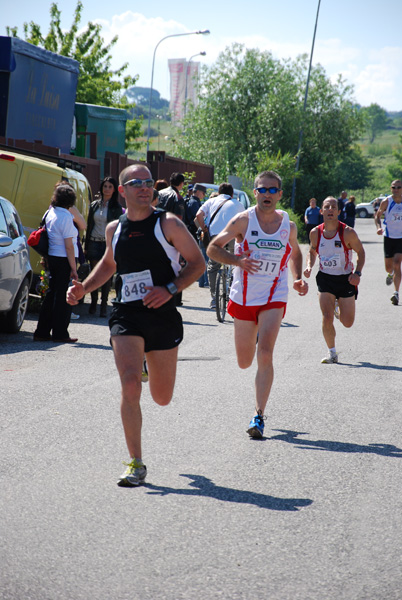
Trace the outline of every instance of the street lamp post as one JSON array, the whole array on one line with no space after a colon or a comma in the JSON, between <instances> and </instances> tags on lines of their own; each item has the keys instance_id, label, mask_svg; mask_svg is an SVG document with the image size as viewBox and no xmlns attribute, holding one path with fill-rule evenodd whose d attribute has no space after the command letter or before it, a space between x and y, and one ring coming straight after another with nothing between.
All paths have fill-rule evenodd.
<instances>
[{"instance_id":1,"label":"street lamp post","mask_svg":"<svg viewBox=\"0 0 402 600\"><path fill-rule=\"evenodd\" d=\"M208 30L199 30L199 31L177 34L173 34L166 36L159 41L154 50L153 56L151 78L151 85L149 103L148 129L147 134L147 154L149 150L150 128L151 114L153 85L154 69L156 51L161 42L169 38L176 37L198 34L204 35L211 32Z\"/></svg>"},{"instance_id":2,"label":"street lamp post","mask_svg":"<svg viewBox=\"0 0 402 600\"><path fill-rule=\"evenodd\" d=\"M188 72L189 66L191 70L191 60L197 56L205 56L207 52L203 51L191 56L186 65L186 69L185 88L185 114L187 114L187 102L188 82Z\"/></svg>"},{"instance_id":3,"label":"street lamp post","mask_svg":"<svg viewBox=\"0 0 402 600\"><path fill-rule=\"evenodd\" d=\"M314 49L317 26L321 1L322 0L318 0L318 4L317 9L315 25L312 43L309 66L306 85L303 112L303 120L305 114L307 102L308 93L310 76ZM303 123L302 123L299 135L299 143L297 153L297 157L295 170L292 187L291 202L291 208L294 209L295 202L296 182L296 177L299 169L301 146L302 148L303 128Z\"/></svg>"}]
</instances>

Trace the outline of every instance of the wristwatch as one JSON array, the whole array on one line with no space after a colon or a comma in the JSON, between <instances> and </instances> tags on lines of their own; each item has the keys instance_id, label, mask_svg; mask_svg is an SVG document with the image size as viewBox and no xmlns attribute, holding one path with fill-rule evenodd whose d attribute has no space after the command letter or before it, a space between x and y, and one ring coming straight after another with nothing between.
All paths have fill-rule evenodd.
<instances>
[{"instance_id":1,"label":"wristwatch","mask_svg":"<svg viewBox=\"0 0 402 600\"><path fill-rule=\"evenodd\" d=\"M354 273L355 274L359 276L360 277L362 276L362 272L361 271L355 270Z\"/></svg>"},{"instance_id":2,"label":"wristwatch","mask_svg":"<svg viewBox=\"0 0 402 600\"><path fill-rule=\"evenodd\" d=\"M178 289L176 285L172 282L169 283L165 285L165 286L170 294L173 296L174 296L178 293Z\"/></svg>"}]
</instances>

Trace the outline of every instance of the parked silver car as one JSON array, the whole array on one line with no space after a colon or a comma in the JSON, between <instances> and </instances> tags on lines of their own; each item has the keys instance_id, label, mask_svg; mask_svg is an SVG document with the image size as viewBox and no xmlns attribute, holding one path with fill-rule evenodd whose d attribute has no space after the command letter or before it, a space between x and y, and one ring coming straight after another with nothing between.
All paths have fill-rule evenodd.
<instances>
[{"instance_id":1,"label":"parked silver car","mask_svg":"<svg viewBox=\"0 0 402 600\"><path fill-rule=\"evenodd\" d=\"M20 218L14 206L7 200L0 196L0 332L15 333L19 331L24 320L28 306L29 291L32 279L32 270L29 259L29 253Z\"/></svg>"},{"instance_id":2,"label":"parked silver car","mask_svg":"<svg viewBox=\"0 0 402 600\"><path fill-rule=\"evenodd\" d=\"M249 208L250 206L250 201L248 195L243 191L238 189L234 189L234 193L233 197L238 200L242 203L245 209ZM202 183L207 189L207 196L208 196L213 192L218 192L219 186L219 185L208 183Z\"/></svg>"}]
</instances>

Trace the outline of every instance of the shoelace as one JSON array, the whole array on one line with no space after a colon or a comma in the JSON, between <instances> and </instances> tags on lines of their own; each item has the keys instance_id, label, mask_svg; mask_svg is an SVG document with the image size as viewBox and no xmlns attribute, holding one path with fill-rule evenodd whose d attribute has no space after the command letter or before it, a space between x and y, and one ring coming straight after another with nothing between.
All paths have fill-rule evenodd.
<instances>
[{"instance_id":1,"label":"shoelace","mask_svg":"<svg viewBox=\"0 0 402 600\"><path fill-rule=\"evenodd\" d=\"M128 467L129 467L131 472L133 472L136 468L140 468L144 466L143 464L139 464L136 460L137 459L133 459L131 462L127 462L123 461L123 464Z\"/></svg>"}]
</instances>

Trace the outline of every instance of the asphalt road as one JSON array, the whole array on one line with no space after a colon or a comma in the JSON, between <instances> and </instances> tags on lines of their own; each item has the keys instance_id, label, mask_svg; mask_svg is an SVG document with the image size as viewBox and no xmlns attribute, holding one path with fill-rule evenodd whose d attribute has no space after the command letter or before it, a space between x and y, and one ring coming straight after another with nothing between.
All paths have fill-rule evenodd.
<instances>
[{"instance_id":1,"label":"asphalt road","mask_svg":"<svg viewBox=\"0 0 402 600\"><path fill-rule=\"evenodd\" d=\"M272 600L402 600L401 391L401 308L390 304L391 289L385 286L381 239L376 236L373 220L358 220L356 226L368 255L360 287L355 326L347 331L337 322L337 343L341 364L324 366L319 362L326 353L314 277L306 298L292 292L275 351L275 380L267 411L266 436L262 441L250 440L245 430L253 413L255 365L243 372L236 366L231 319L220 325L209 307L209 292L194 285L184 292L185 339L180 349L176 389L173 401L164 409L153 404L145 383L142 403L144 418L144 458L149 472L146 485L136 489L120 489L115 483L127 458L119 412L119 386L105 320L87 315L88 303L78 307L82 319L71 324L70 333L80 341L74 346L31 342L37 316L31 313L18 336L0 335L2 385L0 459L1 463L0 600L201 600L266 598Z\"/></svg>"}]
</instances>

